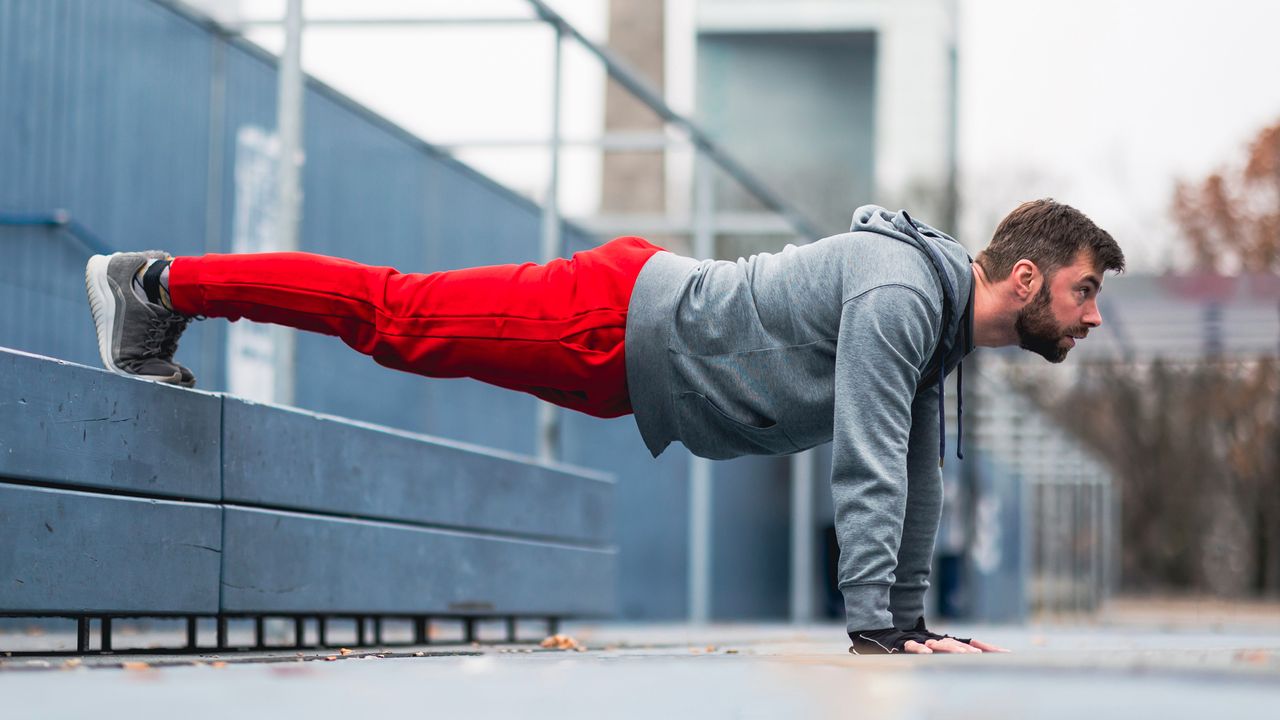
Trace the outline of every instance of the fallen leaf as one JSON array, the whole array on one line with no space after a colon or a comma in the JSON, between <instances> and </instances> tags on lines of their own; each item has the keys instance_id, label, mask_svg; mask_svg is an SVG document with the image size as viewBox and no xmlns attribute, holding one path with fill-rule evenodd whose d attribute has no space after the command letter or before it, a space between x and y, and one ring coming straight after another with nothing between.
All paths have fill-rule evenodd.
<instances>
[{"instance_id":1,"label":"fallen leaf","mask_svg":"<svg viewBox=\"0 0 1280 720\"><path fill-rule=\"evenodd\" d=\"M586 650L573 637L561 634L557 634L548 637L541 641L540 646L546 648L565 650Z\"/></svg>"},{"instance_id":2,"label":"fallen leaf","mask_svg":"<svg viewBox=\"0 0 1280 720\"><path fill-rule=\"evenodd\" d=\"M736 654L740 652L736 649L729 649L725 650L726 654Z\"/></svg>"},{"instance_id":3,"label":"fallen leaf","mask_svg":"<svg viewBox=\"0 0 1280 720\"><path fill-rule=\"evenodd\" d=\"M340 648L339 654L343 656L351 655L354 652L348 648Z\"/></svg>"},{"instance_id":4,"label":"fallen leaf","mask_svg":"<svg viewBox=\"0 0 1280 720\"><path fill-rule=\"evenodd\" d=\"M69 669L78 667L82 665L83 661L78 658L73 658L66 660L63 664L64 667Z\"/></svg>"},{"instance_id":5,"label":"fallen leaf","mask_svg":"<svg viewBox=\"0 0 1280 720\"><path fill-rule=\"evenodd\" d=\"M414 653L415 658L416 657L424 657L425 653L421 651L418 651Z\"/></svg>"},{"instance_id":6,"label":"fallen leaf","mask_svg":"<svg viewBox=\"0 0 1280 720\"><path fill-rule=\"evenodd\" d=\"M1235 654L1235 659L1239 661L1254 664L1264 664L1269 661L1270 655L1267 651L1259 649L1251 649L1249 650L1241 650Z\"/></svg>"},{"instance_id":7,"label":"fallen leaf","mask_svg":"<svg viewBox=\"0 0 1280 720\"><path fill-rule=\"evenodd\" d=\"M224 668L228 665L225 661L215 661L210 664L211 667L219 669Z\"/></svg>"},{"instance_id":8,"label":"fallen leaf","mask_svg":"<svg viewBox=\"0 0 1280 720\"><path fill-rule=\"evenodd\" d=\"M148 663L142 662L124 662L122 665L123 669L131 671L148 671L152 669Z\"/></svg>"}]
</instances>

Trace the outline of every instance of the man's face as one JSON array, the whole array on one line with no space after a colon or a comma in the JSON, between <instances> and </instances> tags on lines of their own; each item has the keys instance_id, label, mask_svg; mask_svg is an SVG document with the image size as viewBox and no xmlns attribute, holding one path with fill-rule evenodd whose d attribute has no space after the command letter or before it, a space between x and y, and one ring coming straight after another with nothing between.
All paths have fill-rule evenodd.
<instances>
[{"instance_id":1,"label":"man's face","mask_svg":"<svg viewBox=\"0 0 1280 720\"><path fill-rule=\"evenodd\" d=\"M1091 328L1098 327L1102 320L1097 304L1097 296L1101 289L1102 275L1093 268L1092 257L1086 252L1082 252L1073 264L1059 269L1046 277L1040 292L1019 311L1015 324L1020 347L1036 353L1053 363L1062 362L1077 340L1083 338Z\"/></svg>"}]
</instances>

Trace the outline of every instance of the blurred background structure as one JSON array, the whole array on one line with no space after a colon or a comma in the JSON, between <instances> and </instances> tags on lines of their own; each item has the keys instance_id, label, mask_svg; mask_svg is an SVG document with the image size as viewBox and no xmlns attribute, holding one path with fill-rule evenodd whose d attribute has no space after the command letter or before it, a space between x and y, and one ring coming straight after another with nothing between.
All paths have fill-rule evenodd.
<instances>
[{"instance_id":1,"label":"blurred background structure","mask_svg":"<svg viewBox=\"0 0 1280 720\"><path fill-rule=\"evenodd\" d=\"M1131 274L1106 281L1103 327L1055 368L1025 353L983 351L971 379L966 461L946 464L947 513L938 541L931 612L990 621L1095 611L1114 592L1202 593L1236 597L1280 597L1280 93L1261 70L1280 63L1274 43L1248 43L1237 34L1275 26L1276 10L1237 0L1215 10L1236 34L1213 40L1202 3L1017 3L1004 0L581 0L450 3L248 0L0 0L0 305L0 345L93 365L98 363L79 277L89 251L161 247L178 254L291 248L278 198L298 170L297 247L414 272L534 260L587 248L620 234L640 234L686 254L732 258L844 231L854 207L867 203L906 208L980 251L1000 217L1020 201L1046 195L1076 205L1113 233L1131 258ZM607 421L550 412L530 398L469 381L431 381L378 368L331 337L276 334L245 322L196 324L179 352L204 387L606 471L618 477L619 617L630 619L813 619L837 614L827 453L710 463L673 446L656 462L647 455L630 418ZM1176 64L1108 62L1102 52L1179 48L1191 34L1235 48L1213 78L1231 106L1190 100ZM306 73L288 99L290 56ZM300 18L291 43L284 18Z\"/></svg>"}]
</instances>

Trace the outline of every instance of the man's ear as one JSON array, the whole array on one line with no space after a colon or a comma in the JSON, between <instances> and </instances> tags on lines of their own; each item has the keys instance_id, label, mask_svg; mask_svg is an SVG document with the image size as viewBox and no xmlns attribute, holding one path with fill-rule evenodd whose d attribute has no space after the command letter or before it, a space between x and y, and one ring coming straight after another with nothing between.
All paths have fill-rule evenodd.
<instances>
[{"instance_id":1,"label":"man's ear","mask_svg":"<svg viewBox=\"0 0 1280 720\"><path fill-rule=\"evenodd\" d=\"M1017 261L1013 267L1010 276L1014 293L1019 300L1025 302L1033 298L1040 289L1044 281L1044 277L1037 265L1033 261L1024 258Z\"/></svg>"}]
</instances>

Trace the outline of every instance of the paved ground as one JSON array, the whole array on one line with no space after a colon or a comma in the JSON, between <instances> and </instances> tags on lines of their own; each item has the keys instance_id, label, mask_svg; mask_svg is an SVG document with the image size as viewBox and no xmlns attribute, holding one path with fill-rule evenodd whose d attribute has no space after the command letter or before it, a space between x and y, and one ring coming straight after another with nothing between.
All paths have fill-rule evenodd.
<instances>
[{"instance_id":1,"label":"paved ground","mask_svg":"<svg viewBox=\"0 0 1280 720\"><path fill-rule=\"evenodd\" d=\"M1198 607L1191 612L1155 612L1145 603L1131 603L1090 624L1051 623L1024 627L951 627L1015 649L1011 655L904 657L857 657L848 655L840 626L734 625L567 625L562 631L587 647L585 651L544 650L531 645L444 645L365 652L296 655L293 651L217 656L0 657L0 714L15 718L83 718L87 717L200 718L357 715L369 718L411 712L437 717L746 718L799 717L970 718L1184 718L1271 716L1280 701L1280 613L1271 608L1248 612ZM7 634L0 644L12 649L17 639Z\"/></svg>"}]
</instances>

